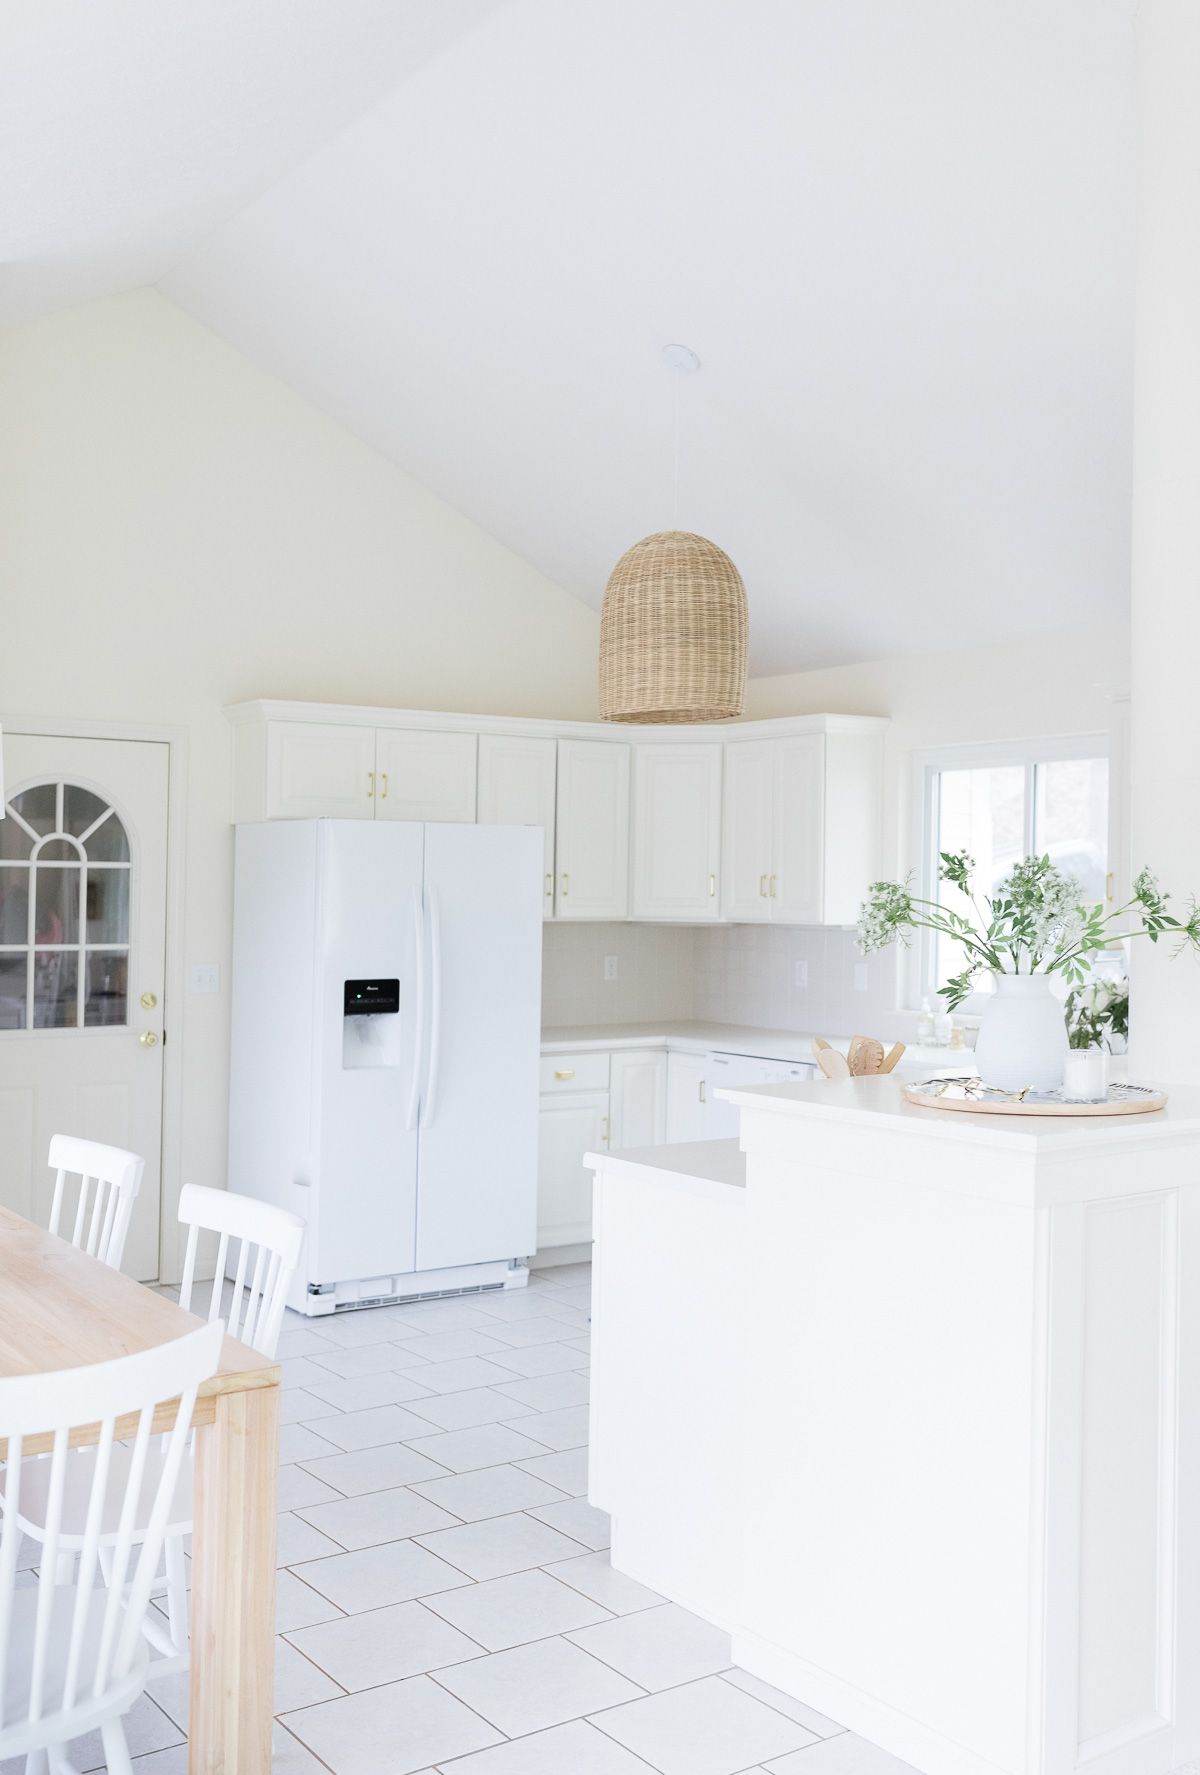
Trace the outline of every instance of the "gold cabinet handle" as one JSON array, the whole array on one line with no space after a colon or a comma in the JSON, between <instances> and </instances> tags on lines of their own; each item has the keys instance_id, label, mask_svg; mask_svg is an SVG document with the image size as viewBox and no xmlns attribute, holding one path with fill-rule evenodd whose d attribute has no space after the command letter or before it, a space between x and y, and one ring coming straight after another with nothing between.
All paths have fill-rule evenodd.
<instances>
[{"instance_id":1,"label":"gold cabinet handle","mask_svg":"<svg viewBox=\"0 0 1200 1775\"><path fill-rule=\"evenodd\" d=\"M139 1003L143 1009L151 1009L156 1008L158 1002L156 994L151 991L146 991L141 994Z\"/></svg>"},{"instance_id":2,"label":"gold cabinet handle","mask_svg":"<svg viewBox=\"0 0 1200 1775\"><path fill-rule=\"evenodd\" d=\"M553 897L553 876L552 872L546 872L545 877L545 893L546 897Z\"/></svg>"},{"instance_id":3,"label":"gold cabinet handle","mask_svg":"<svg viewBox=\"0 0 1200 1775\"><path fill-rule=\"evenodd\" d=\"M706 1080L700 1079L698 1086L698 1099L701 1104L706 1104L707 1100L706 1093Z\"/></svg>"},{"instance_id":4,"label":"gold cabinet handle","mask_svg":"<svg viewBox=\"0 0 1200 1775\"><path fill-rule=\"evenodd\" d=\"M1105 891L1106 901L1110 903L1114 900L1114 893L1113 889L1114 879L1114 872L1110 871L1106 876Z\"/></svg>"},{"instance_id":5,"label":"gold cabinet handle","mask_svg":"<svg viewBox=\"0 0 1200 1775\"><path fill-rule=\"evenodd\" d=\"M569 874L565 871L562 875L562 891L563 897L567 897L569 893Z\"/></svg>"},{"instance_id":6,"label":"gold cabinet handle","mask_svg":"<svg viewBox=\"0 0 1200 1775\"><path fill-rule=\"evenodd\" d=\"M561 1070L555 1070L554 1075L555 1079L564 1081L572 1079L576 1076L574 1069L565 1069Z\"/></svg>"},{"instance_id":7,"label":"gold cabinet handle","mask_svg":"<svg viewBox=\"0 0 1200 1775\"><path fill-rule=\"evenodd\" d=\"M708 877L708 893L709 897L715 897L716 891L716 874L710 873Z\"/></svg>"},{"instance_id":8,"label":"gold cabinet handle","mask_svg":"<svg viewBox=\"0 0 1200 1775\"><path fill-rule=\"evenodd\" d=\"M368 778L368 798L373 798L375 793L375 773L372 769L367 772Z\"/></svg>"},{"instance_id":9,"label":"gold cabinet handle","mask_svg":"<svg viewBox=\"0 0 1200 1775\"><path fill-rule=\"evenodd\" d=\"M381 778L381 799L386 801L388 794L388 772L383 772Z\"/></svg>"},{"instance_id":10,"label":"gold cabinet handle","mask_svg":"<svg viewBox=\"0 0 1200 1775\"><path fill-rule=\"evenodd\" d=\"M769 894L772 898L776 897L776 884L777 878L775 874L772 874L769 879Z\"/></svg>"},{"instance_id":11,"label":"gold cabinet handle","mask_svg":"<svg viewBox=\"0 0 1200 1775\"><path fill-rule=\"evenodd\" d=\"M609 1144L610 1138L610 1116L605 1116L602 1120L602 1140L605 1145Z\"/></svg>"},{"instance_id":12,"label":"gold cabinet handle","mask_svg":"<svg viewBox=\"0 0 1200 1775\"><path fill-rule=\"evenodd\" d=\"M146 1030L141 1032L138 1038L140 1044L145 1047L150 1048L158 1044L159 1037L153 1030Z\"/></svg>"},{"instance_id":13,"label":"gold cabinet handle","mask_svg":"<svg viewBox=\"0 0 1200 1775\"><path fill-rule=\"evenodd\" d=\"M767 884L768 878L766 874L760 875L760 884L759 891L760 897L767 897Z\"/></svg>"}]
</instances>

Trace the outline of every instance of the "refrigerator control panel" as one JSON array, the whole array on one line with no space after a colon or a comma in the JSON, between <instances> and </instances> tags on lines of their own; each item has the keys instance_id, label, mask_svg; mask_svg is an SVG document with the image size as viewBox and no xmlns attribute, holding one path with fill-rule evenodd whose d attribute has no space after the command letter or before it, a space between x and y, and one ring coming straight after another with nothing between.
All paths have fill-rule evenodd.
<instances>
[{"instance_id":1,"label":"refrigerator control panel","mask_svg":"<svg viewBox=\"0 0 1200 1775\"><path fill-rule=\"evenodd\" d=\"M400 1008L399 978L387 979L349 979L344 982L344 1016L391 1014L397 1014Z\"/></svg>"}]
</instances>

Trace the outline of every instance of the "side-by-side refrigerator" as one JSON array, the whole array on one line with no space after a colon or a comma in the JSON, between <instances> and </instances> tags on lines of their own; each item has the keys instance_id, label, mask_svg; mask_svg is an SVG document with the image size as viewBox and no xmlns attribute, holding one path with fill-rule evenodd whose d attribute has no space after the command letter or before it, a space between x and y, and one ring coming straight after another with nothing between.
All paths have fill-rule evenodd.
<instances>
[{"instance_id":1,"label":"side-by-side refrigerator","mask_svg":"<svg viewBox=\"0 0 1200 1775\"><path fill-rule=\"evenodd\" d=\"M302 1269L289 1303L309 1314L458 1290L520 1285L535 1246L543 840L538 828L338 820L249 823L236 827L229 1168L229 1188L290 1208L309 1224Z\"/></svg>"}]
</instances>

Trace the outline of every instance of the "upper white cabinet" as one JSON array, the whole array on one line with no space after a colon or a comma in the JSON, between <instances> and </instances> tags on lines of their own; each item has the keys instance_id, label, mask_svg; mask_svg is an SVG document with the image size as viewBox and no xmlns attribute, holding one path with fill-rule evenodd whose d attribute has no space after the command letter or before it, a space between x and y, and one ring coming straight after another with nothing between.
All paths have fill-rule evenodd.
<instances>
[{"instance_id":1,"label":"upper white cabinet","mask_svg":"<svg viewBox=\"0 0 1200 1775\"><path fill-rule=\"evenodd\" d=\"M640 920L713 921L720 916L719 875L721 864L721 796L722 744L717 743L637 744L633 748L632 916Z\"/></svg>"},{"instance_id":2,"label":"upper white cabinet","mask_svg":"<svg viewBox=\"0 0 1200 1775\"><path fill-rule=\"evenodd\" d=\"M555 837L557 742L553 739L527 738L483 733L479 740L477 817L480 823L535 825L543 828L545 849L543 910L546 917L553 915L555 891Z\"/></svg>"},{"instance_id":3,"label":"upper white cabinet","mask_svg":"<svg viewBox=\"0 0 1200 1775\"><path fill-rule=\"evenodd\" d=\"M853 924L868 885L879 873L882 805L882 735L877 724L847 722L847 726L765 740L730 741L726 746L723 833L724 918L739 922L772 921L793 924Z\"/></svg>"},{"instance_id":4,"label":"upper white cabinet","mask_svg":"<svg viewBox=\"0 0 1200 1775\"><path fill-rule=\"evenodd\" d=\"M629 801L630 747L626 744L592 740L563 739L558 744L556 815L556 916L579 920L616 920L625 918L629 910Z\"/></svg>"},{"instance_id":5,"label":"upper white cabinet","mask_svg":"<svg viewBox=\"0 0 1200 1775\"><path fill-rule=\"evenodd\" d=\"M371 818L373 814L375 739L374 729L313 723L271 723L266 729L266 817L293 818L338 817Z\"/></svg>"},{"instance_id":6,"label":"upper white cabinet","mask_svg":"<svg viewBox=\"0 0 1200 1775\"><path fill-rule=\"evenodd\" d=\"M467 733L380 728L376 732L376 817L407 821L474 823L476 816L476 735Z\"/></svg>"}]
</instances>

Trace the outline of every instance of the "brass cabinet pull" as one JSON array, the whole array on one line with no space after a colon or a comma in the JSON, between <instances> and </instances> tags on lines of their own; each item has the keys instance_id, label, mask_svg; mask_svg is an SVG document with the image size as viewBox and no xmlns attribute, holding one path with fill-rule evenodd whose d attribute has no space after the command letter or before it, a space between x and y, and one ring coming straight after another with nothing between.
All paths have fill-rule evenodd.
<instances>
[{"instance_id":1,"label":"brass cabinet pull","mask_svg":"<svg viewBox=\"0 0 1200 1775\"><path fill-rule=\"evenodd\" d=\"M606 1115L602 1120L602 1139L605 1145L609 1144L610 1138L610 1118Z\"/></svg>"},{"instance_id":2,"label":"brass cabinet pull","mask_svg":"<svg viewBox=\"0 0 1200 1775\"><path fill-rule=\"evenodd\" d=\"M775 874L771 874L770 879L769 893L771 898L776 897L776 884L777 878Z\"/></svg>"},{"instance_id":3,"label":"brass cabinet pull","mask_svg":"<svg viewBox=\"0 0 1200 1775\"><path fill-rule=\"evenodd\" d=\"M716 893L716 874L710 873L708 877L708 891L709 897L714 897Z\"/></svg>"},{"instance_id":4,"label":"brass cabinet pull","mask_svg":"<svg viewBox=\"0 0 1200 1775\"><path fill-rule=\"evenodd\" d=\"M1106 876L1105 895L1107 902L1111 903L1114 899L1113 882L1114 884L1114 872L1110 871Z\"/></svg>"},{"instance_id":5,"label":"brass cabinet pull","mask_svg":"<svg viewBox=\"0 0 1200 1775\"><path fill-rule=\"evenodd\" d=\"M569 893L569 874L565 871L562 876L562 893L565 898Z\"/></svg>"},{"instance_id":6,"label":"brass cabinet pull","mask_svg":"<svg viewBox=\"0 0 1200 1775\"><path fill-rule=\"evenodd\" d=\"M553 876L552 872L546 872L545 877L545 896L553 898Z\"/></svg>"},{"instance_id":7,"label":"brass cabinet pull","mask_svg":"<svg viewBox=\"0 0 1200 1775\"><path fill-rule=\"evenodd\" d=\"M700 1079L698 1087L698 1099L701 1104L707 1103L706 1090L706 1080Z\"/></svg>"},{"instance_id":8,"label":"brass cabinet pull","mask_svg":"<svg viewBox=\"0 0 1200 1775\"><path fill-rule=\"evenodd\" d=\"M565 1069L563 1070L555 1070L554 1075L555 1079L560 1080L568 1080L573 1079L576 1075L574 1069Z\"/></svg>"},{"instance_id":9,"label":"brass cabinet pull","mask_svg":"<svg viewBox=\"0 0 1200 1775\"><path fill-rule=\"evenodd\" d=\"M372 769L367 772L368 778L368 798L373 798L375 793L375 773Z\"/></svg>"},{"instance_id":10,"label":"brass cabinet pull","mask_svg":"<svg viewBox=\"0 0 1200 1775\"><path fill-rule=\"evenodd\" d=\"M760 875L760 884L759 891L760 897L767 897L767 886L768 878L766 874Z\"/></svg>"},{"instance_id":11,"label":"brass cabinet pull","mask_svg":"<svg viewBox=\"0 0 1200 1775\"><path fill-rule=\"evenodd\" d=\"M383 771L381 779L381 799L386 801L388 794L388 773Z\"/></svg>"}]
</instances>

